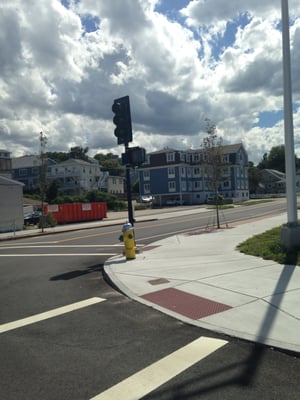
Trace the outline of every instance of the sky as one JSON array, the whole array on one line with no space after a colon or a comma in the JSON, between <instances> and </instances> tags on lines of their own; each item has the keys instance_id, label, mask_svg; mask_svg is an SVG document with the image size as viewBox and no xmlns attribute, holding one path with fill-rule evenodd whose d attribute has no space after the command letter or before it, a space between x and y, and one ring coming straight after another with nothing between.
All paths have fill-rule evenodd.
<instances>
[{"instance_id":1,"label":"sky","mask_svg":"<svg viewBox=\"0 0 300 400\"><path fill-rule=\"evenodd\" d=\"M133 134L132 146L143 146L147 153L167 147L182 150L200 148L206 134L207 124L214 124L224 144L243 143L250 160L256 165L272 147L284 144L281 0L136 0L0 0L0 148L10 152L13 157L40 153L40 131L47 137L46 151L68 151L75 146L88 147L91 158L97 153L121 155L125 147L118 144L114 132L112 106L114 99L128 95L130 100ZM295 153L300 156L300 0L289 0L293 110Z\"/></svg>"}]
</instances>

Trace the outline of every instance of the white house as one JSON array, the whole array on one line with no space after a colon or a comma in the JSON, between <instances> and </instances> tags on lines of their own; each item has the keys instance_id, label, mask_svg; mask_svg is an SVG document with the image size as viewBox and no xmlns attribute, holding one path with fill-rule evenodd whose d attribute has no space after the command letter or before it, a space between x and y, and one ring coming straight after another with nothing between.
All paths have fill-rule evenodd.
<instances>
[{"instance_id":1,"label":"white house","mask_svg":"<svg viewBox=\"0 0 300 400\"><path fill-rule=\"evenodd\" d=\"M23 206L23 184L17 181L7 178L4 176L0 176L0 232L12 232L18 230L22 230L24 225Z\"/></svg>"},{"instance_id":2,"label":"white house","mask_svg":"<svg viewBox=\"0 0 300 400\"><path fill-rule=\"evenodd\" d=\"M52 180L57 180L59 183L59 190L64 193L71 194L81 194L87 191L94 190L99 190L102 185L102 181L104 177L104 173L101 171L101 167L96 160L92 163L79 159L67 159L69 160L52 165L48 165L46 178L48 182Z\"/></svg>"}]
</instances>

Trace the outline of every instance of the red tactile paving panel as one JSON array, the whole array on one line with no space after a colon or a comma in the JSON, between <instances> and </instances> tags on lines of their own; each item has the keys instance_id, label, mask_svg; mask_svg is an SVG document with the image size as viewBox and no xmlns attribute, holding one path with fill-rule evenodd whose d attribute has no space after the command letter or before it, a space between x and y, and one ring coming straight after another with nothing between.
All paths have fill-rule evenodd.
<instances>
[{"instance_id":1,"label":"red tactile paving panel","mask_svg":"<svg viewBox=\"0 0 300 400\"><path fill-rule=\"evenodd\" d=\"M213 314L225 311L233 307L220 303L198 296L181 291L177 289L172 288L168 288L162 290L147 294L140 297L144 299L163 307L185 316L194 320L206 317Z\"/></svg>"}]
</instances>

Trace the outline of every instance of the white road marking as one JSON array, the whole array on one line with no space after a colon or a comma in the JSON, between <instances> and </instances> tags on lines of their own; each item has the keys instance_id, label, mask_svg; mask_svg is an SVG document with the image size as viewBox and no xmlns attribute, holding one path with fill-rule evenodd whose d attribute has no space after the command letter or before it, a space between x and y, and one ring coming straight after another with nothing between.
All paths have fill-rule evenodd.
<instances>
[{"instance_id":1,"label":"white road marking","mask_svg":"<svg viewBox=\"0 0 300 400\"><path fill-rule=\"evenodd\" d=\"M61 315L70 312L104 301L106 300L98 297L94 297L89 299L78 302L65 306L58 308L42 313L38 314L25 318L0 325L0 333L2 333L28 325Z\"/></svg>"},{"instance_id":2,"label":"white road marking","mask_svg":"<svg viewBox=\"0 0 300 400\"><path fill-rule=\"evenodd\" d=\"M29 254L23 253L25 254L0 254L0 257L38 257L45 256L49 257L54 256L62 256L60 257L67 256L113 256L119 254L117 253L79 253L73 252L75 253L61 253L55 254L51 253Z\"/></svg>"},{"instance_id":3,"label":"white road marking","mask_svg":"<svg viewBox=\"0 0 300 400\"><path fill-rule=\"evenodd\" d=\"M114 399L131 400L137 400L143 397L166 382L228 343L229 342L223 340L205 337L200 337L194 341L165 357L133 375L89 400L110 400Z\"/></svg>"},{"instance_id":4,"label":"white road marking","mask_svg":"<svg viewBox=\"0 0 300 400\"><path fill-rule=\"evenodd\" d=\"M22 245L0 246L0 249L18 249L37 248L85 248L100 248L105 247L103 248L112 247L124 247L124 244L104 245L94 244L96 245Z\"/></svg>"}]
</instances>

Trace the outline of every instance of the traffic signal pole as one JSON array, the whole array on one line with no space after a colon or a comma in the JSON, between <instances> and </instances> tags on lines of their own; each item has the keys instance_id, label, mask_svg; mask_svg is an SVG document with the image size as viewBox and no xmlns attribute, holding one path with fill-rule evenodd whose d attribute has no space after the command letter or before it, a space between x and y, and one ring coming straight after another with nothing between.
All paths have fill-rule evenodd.
<instances>
[{"instance_id":1,"label":"traffic signal pole","mask_svg":"<svg viewBox=\"0 0 300 400\"><path fill-rule=\"evenodd\" d=\"M129 144L132 140L132 133L131 116L130 107L129 96L125 96L114 100L112 107L112 110L115 115L113 121L116 126L114 133L118 140L118 144L124 144L125 148L125 154L129 154ZM129 223L133 226L134 224L134 220L132 202L131 187L130 165L127 161L126 166L126 176L127 192L128 214L128 219Z\"/></svg>"},{"instance_id":2,"label":"traffic signal pole","mask_svg":"<svg viewBox=\"0 0 300 400\"><path fill-rule=\"evenodd\" d=\"M283 61L283 75L284 97L284 119L285 141L286 184L287 210L288 222L281 229L281 245L288 250L296 250L300 249L300 225L298 224L297 207L296 180L295 154L294 143L293 118L292 98L291 77L290 54L289 16L288 0L281 0L282 18L282 39Z\"/></svg>"},{"instance_id":3,"label":"traffic signal pole","mask_svg":"<svg viewBox=\"0 0 300 400\"><path fill-rule=\"evenodd\" d=\"M119 144L124 144L125 148L125 152L122 156L122 164L126 166L127 199L128 205L128 219L129 223L133 226L135 221L133 212L131 190L131 176L130 171L131 167L139 166L145 162L146 153L144 148L138 147L129 147L129 142L132 142L132 129L129 96L125 96L114 100L112 107L112 110L114 114L113 121L116 126L114 133L117 138Z\"/></svg>"},{"instance_id":4,"label":"traffic signal pole","mask_svg":"<svg viewBox=\"0 0 300 400\"><path fill-rule=\"evenodd\" d=\"M134 226L134 221L135 223L133 212L132 200L131 191L131 182L130 169L130 165L128 164L126 164L126 180L127 194L128 212L128 220L131 225ZM128 152L128 143L126 147L125 145L125 152Z\"/></svg>"}]
</instances>

